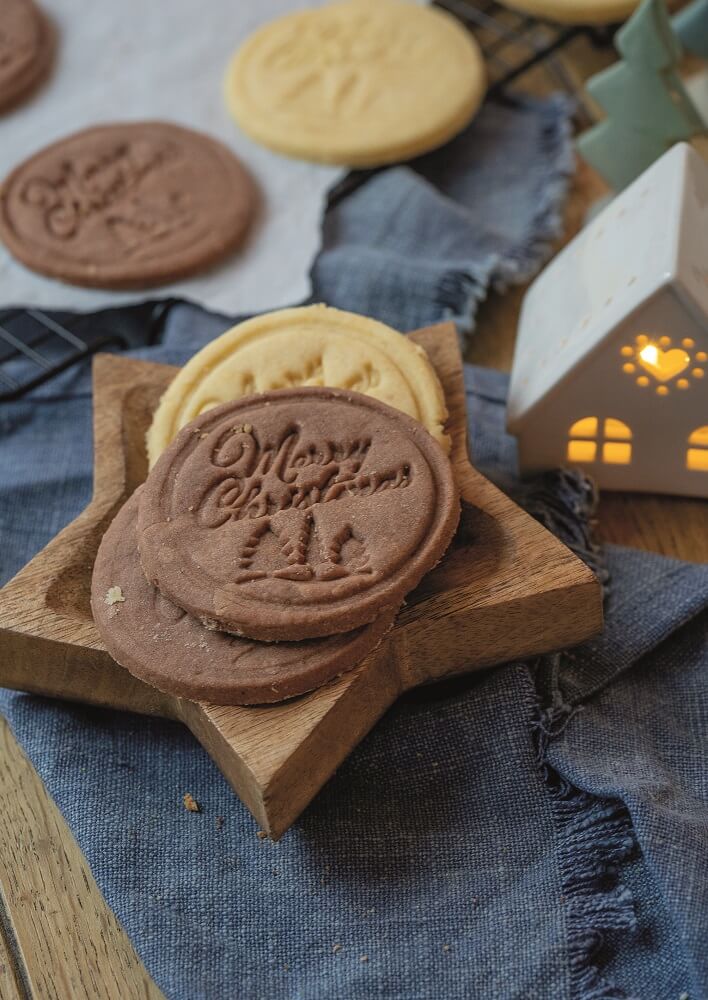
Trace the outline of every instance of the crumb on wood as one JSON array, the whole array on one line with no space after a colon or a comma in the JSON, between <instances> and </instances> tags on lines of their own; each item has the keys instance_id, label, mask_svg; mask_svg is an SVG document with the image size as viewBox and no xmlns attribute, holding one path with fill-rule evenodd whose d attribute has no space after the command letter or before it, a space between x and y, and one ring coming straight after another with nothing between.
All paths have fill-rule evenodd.
<instances>
[{"instance_id":1,"label":"crumb on wood","mask_svg":"<svg viewBox=\"0 0 708 1000\"><path fill-rule=\"evenodd\" d=\"M261 840L263 840L267 838L267 832L263 830L258 830L256 834L257 838Z\"/></svg>"},{"instance_id":2,"label":"crumb on wood","mask_svg":"<svg viewBox=\"0 0 708 1000\"><path fill-rule=\"evenodd\" d=\"M190 792L186 792L183 797L183 801L185 809L190 812L200 812L201 808L199 804L193 797Z\"/></svg>"},{"instance_id":3,"label":"crumb on wood","mask_svg":"<svg viewBox=\"0 0 708 1000\"><path fill-rule=\"evenodd\" d=\"M120 603L125 603L125 598L123 594L121 586L111 586L108 590L103 601L110 607Z\"/></svg>"}]
</instances>

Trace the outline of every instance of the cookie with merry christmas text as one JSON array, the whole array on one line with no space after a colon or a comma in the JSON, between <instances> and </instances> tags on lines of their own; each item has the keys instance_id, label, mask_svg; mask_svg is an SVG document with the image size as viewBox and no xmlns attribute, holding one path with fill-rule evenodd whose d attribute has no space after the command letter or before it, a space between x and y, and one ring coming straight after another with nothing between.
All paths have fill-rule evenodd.
<instances>
[{"instance_id":1,"label":"cookie with merry christmas text","mask_svg":"<svg viewBox=\"0 0 708 1000\"><path fill-rule=\"evenodd\" d=\"M452 15L436 7L395 0L346 0L316 8L296 11L260 27L237 51L228 69L225 87L227 104L239 125L256 140L278 151L297 158L361 167L405 160L443 144L464 128L478 109L485 94L485 71L482 55L471 33Z\"/></svg>"},{"instance_id":2,"label":"cookie with merry christmas text","mask_svg":"<svg viewBox=\"0 0 708 1000\"><path fill-rule=\"evenodd\" d=\"M165 692L187 699L222 704L256 704L276 702L308 692L354 667L377 646L394 621L395 609L384 610L371 624L346 634L294 643L260 643L204 628L198 621L173 604L148 582L139 563L136 534L140 489L125 504L106 531L94 565L91 600L94 619L106 647L115 660L139 678Z\"/></svg>"},{"instance_id":3,"label":"cookie with merry christmas text","mask_svg":"<svg viewBox=\"0 0 708 1000\"><path fill-rule=\"evenodd\" d=\"M423 348L395 330L374 319L319 304L275 311L239 323L205 346L177 374L160 401L146 438L150 467L183 426L212 407L246 395L302 385L326 386L354 390L369 395L406 413L423 423L447 453L451 443L444 426L448 416L442 386Z\"/></svg>"},{"instance_id":4,"label":"cookie with merry christmas text","mask_svg":"<svg viewBox=\"0 0 708 1000\"><path fill-rule=\"evenodd\" d=\"M247 397L212 409L183 428L149 474L140 503L138 542L142 566L149 580L171 601L210 627L261 640L297 640L346 632L372 622L385 608L396 607L441 557L452 538L459 516L459 498L449 461L438 444L421 424L399 411L362 394L331 389L302 387Z\"/></svg>"},{"instance_id":5,"label":"cookie with merry christmas text","mask_svg":"<svg viewBox=\"0 0 708 1000\"><path fill-rule=\"evenodd\" d=\"M203 134L165 122L135 122L98 126L74 134L43 149L14 169L0 187L0 238L15 257L34 271L74 284L107 288L137 288L163 284L205 269L236 248L242 242L255 209L255 186L241 163L224 145Z\"/></svg>"}]
</instances>

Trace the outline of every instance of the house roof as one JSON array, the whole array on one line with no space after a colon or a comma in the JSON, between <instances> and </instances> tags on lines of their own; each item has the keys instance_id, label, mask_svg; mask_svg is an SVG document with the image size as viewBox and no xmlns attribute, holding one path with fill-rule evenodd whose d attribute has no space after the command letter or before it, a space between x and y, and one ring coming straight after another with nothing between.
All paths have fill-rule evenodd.
<instances>
[{"instance_id":1,"label":"house roof","mask_svg":"<svg viewBox=\"0 0 708 1000\"><path fill-rule=\"evenodd\" d=\"M687 144L677 144L618 196L561 251L529 288L522 309L509 394L508 425L513 432L553 389L598 349L657 291L672 283L679 267L688 278L675 288L686 305L698 317L708 317L708 255L706 251L707 220L700 215L708 210L708 166Z\"/></svg>"}]
</instances>

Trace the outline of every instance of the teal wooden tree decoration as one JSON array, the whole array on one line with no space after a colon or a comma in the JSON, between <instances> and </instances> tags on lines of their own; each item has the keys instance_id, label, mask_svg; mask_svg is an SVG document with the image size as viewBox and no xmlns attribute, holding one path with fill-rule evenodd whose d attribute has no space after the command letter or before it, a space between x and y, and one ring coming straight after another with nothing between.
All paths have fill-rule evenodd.
<instances>
[{"instance_id":1,"label":"teal wooden tree decoration","mask_svg":"<svg viewBox=\"0 0 708 1000\"><path fill-rule=\"evenodd\" d=\"M694 1L684 8L675 15L672 22L677 34L686 50L692 54L708 60L708 0L692 0Z\"/></svg>"},{"instance_id":2,"label":"teal wooden tree decoration","mask_svg":"<svg viewBox=\"0 0 708 1000\"><path fill-rule=\"evenodd\" d=\"M680 42L672 28L664 0L645 0L615 36L615 44L623 60L592 77L586 88L607 114L607 118L583 134L577 142L581 156L617 191L623 189L676 142L689 140L705 130L702 118L686 93L676 68L682 53Z\"/></svg>"}]
</instances>

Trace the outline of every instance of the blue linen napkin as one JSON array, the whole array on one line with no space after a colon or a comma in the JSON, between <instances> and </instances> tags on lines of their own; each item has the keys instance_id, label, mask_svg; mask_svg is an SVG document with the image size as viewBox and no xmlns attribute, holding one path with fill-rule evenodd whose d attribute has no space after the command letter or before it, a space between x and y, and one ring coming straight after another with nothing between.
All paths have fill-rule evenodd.
<instances>
[{"instance_id":1,"label":"blue linen napkin","mask_svg":"<svg viewBox=\"0 0 708 1000\"><path fill-rule=\"evenodd\" d=\"M469 367L465 371L470 429L476 463L577 548L608 580L606 635L569 655L509 666L413 693L394 706L278 845L257 839L253 822L190 733L173 723L0 692L0 706L76 835L101 887L156 981L170 998L326 998L412 1000L487 998L698 998L708 996L708 819L704 744L708 709L708 569L616 548L597 552L587 530L592 497L582 479L556 473L522 486L514 479L514 442L503 431L505 376ZM535 264L555 226L568 153L566 110L555 102L491 110L459 142L460 175L444 152L411 167L377 173L329 211L324 250L313 272L316 297L378 315L405 329L452 315L469 325L469 309L492 280L506 281ZM7 577L84 507L91 491L90 381L84 372L69 372L21 402L0 408L0 558ZM179 363L228 324L188 305L170 311L161 346L137 348L133 355ZM474 224L477 171L485 173L485 198L518 207ZM507 176L520 129L526 136L527 163ZM181 796L188 791L201 803L202 813L185 812ZM445 241L458 212L464 219L452 249Z\"/></svg>"}]
</instances>

